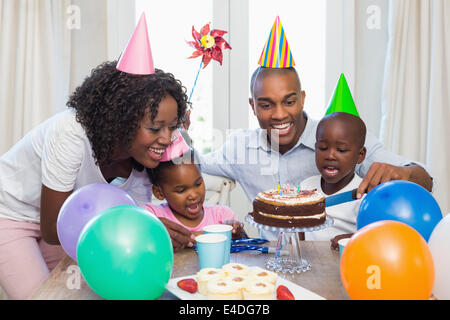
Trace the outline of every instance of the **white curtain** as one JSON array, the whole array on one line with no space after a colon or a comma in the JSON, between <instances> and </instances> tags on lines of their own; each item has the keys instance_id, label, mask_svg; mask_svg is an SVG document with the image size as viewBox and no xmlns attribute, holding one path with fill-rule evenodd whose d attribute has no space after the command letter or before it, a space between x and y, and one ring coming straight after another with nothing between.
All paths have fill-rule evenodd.
<instances>
[{"instance_id":1,"label":"white curtain","mask_svg":"<svg viewBox=\"0 0 450 320\"><path fill-rule=\"evenodd\" d=\"M70 33L65 24L65 12L70 3L70 0L53 0L49 1L33 0L0 0L0 126L1 130L0 141L0 155L7 151L11 145L17 141L27 132L36 125L63 108L68 94L68 79L70 68Z\"/></svg>"},{"instance_id":2,"label":"white curtain","mask_svg":"<svg viewBox=\"0 0 450 320\"><path fill-rule=\"evenodd\" d=\"M450 212L450 57L450 0L401 0L389 2L389 40L385 71L383 90L381 138L388 149L425 164L435 179L433 194L438 201L444 214Z\"/></svg>"}]
</instances>

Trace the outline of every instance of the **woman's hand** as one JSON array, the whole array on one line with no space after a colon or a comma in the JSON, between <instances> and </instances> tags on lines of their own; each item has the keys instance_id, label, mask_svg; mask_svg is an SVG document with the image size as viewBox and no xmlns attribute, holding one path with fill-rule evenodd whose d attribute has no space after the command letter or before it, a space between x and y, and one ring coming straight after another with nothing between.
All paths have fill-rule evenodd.
<instances>
[{"instance_id":1,"label":"woman's hand","mask_svg":"<svg viewBox=\"0 0 450 320\"><path fill-rule=\"evenodd\" d=\"M199 235L205 234L201 231L192 231L192 235L193 233L194 237L197 237Z\"/></svg>"},{"instance_id":2,"label":"woman's hand","mask_svg":"<svg viewBox=\"0 0 450 320\"><path fill-rule=\"evenodd\" d=\"M183 249L187 247L193 247L195 240L195 236L188 230L182 226L166 218L159 218L164 225L168 231L171 239L174 250Z\"/></svg>"},{"instance_id":3,"label":"woman's hand","mask_svg":"<svg viewBox=\"0 0 450 320\"><path fill-rule=\"evenodd\" d=\"M40 229L43 240L49 244L54 245L59 245L60 243L59 238L57 232L57 219L61 208L66 199L72 194L72 191L66 192L59 192L42 185L41 190L40 220Z\"/></svg>"},{"instance_id":4,"label":"woman's hand","mask_svg":"<svg viewBox=\"0 0 450 320\"><path fill-rule=\"evenodd\" d=\"M188 131L189 128L191 123L190 118L191 110L187 110L184 118L183 119L182 126L184 129L184 130Z\"/></svg>"}]
</instances>

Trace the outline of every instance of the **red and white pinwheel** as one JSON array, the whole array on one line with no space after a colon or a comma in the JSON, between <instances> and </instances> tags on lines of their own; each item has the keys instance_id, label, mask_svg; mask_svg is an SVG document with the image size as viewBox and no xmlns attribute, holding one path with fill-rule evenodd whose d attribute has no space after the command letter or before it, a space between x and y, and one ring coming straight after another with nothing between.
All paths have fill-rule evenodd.
<instances>
[{"instance_id":1,"label":"red and white pinwheel","mask_svg":"<svg viewBox=\"0 0 450 320\"><path fill-rule=\"evenodd\" d=\"M194 25L192 28L192 35L195 41L189 41L188 44L197 50L192 53L192 55L189 59L198 57L203 56L202 60L203 68L204 68L210 63L211 59L218 61L222 66L223 55L222 51L226 49L232 49L230 45L222 38L227 32L223 30L213 29L212 31L210 28L210 22L201 28L200 33L195 30Z\"/></svg>"}]
</instances>

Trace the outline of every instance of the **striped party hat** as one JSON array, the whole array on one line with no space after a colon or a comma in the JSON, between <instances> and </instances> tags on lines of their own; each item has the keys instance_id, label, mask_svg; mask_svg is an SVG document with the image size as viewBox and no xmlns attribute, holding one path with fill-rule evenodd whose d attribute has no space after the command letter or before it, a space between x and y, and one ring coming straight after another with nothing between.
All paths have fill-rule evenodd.
<instances>
[{"instance_id":1,"label":"striped party hat","mask_svg":"<svg viewBox=\"0 0 450 320\"><path fill-rule=\"evenodd\" d=\"M260 58L258 64L263 67L274 68L289 68L295 66L291 51L282 25L278 15L272 27L270 34Z\"/></svg>"}]
</instances>

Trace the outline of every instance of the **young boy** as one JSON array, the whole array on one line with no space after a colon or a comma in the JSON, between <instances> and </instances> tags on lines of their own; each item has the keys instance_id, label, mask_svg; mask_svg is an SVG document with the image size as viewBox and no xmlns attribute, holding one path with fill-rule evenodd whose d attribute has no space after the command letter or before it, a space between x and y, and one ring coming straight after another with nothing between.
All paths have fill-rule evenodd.
<instances>
[{"instance_id":1,"label":"young boy","mask_svg":"<svg viewBox=\"0 0 450 320\"><path fill-rule=\"evenodd\" d=\"M358 117L349 113L339 112L335 112L326 116L319 122L316 133L315 156L317 168L321 174L306 179L301 184L301 189L315 189L327 196L352 190L357 188L362 180L359 176L355 174L355 167L365 159L366 149L364 146L366 133L366 127L363 121ZM338 239L342 238L349 237L356 231L356 219L358 212L361 199L326 208L326 213L334 219L334 225L329 228L318 231L306 233L305 236L306 240L326 240L331 239L333 248L336 248Z\"/></svg>"},{"instance_id":2,"label":"young boy","mask_svg":"<svg viewBox=\"0 0 450 320\"><path fill-rule=\"evenodd\" d=\"M146 170L152 183L153 193L157 199L168 201L160 205L156 205L149 203L143 206L158 217L168 219L184 227L195 235L200 234L204 226L214 224L228 224L233 226L233 237L238 238L245 235L243 224L239 222L236 216L232 210L225 206L204 206L205 194L205 187L202 175L195 164L184 157L165 162L161 162L158 167Z\"/></svg>"}]
</instances>

